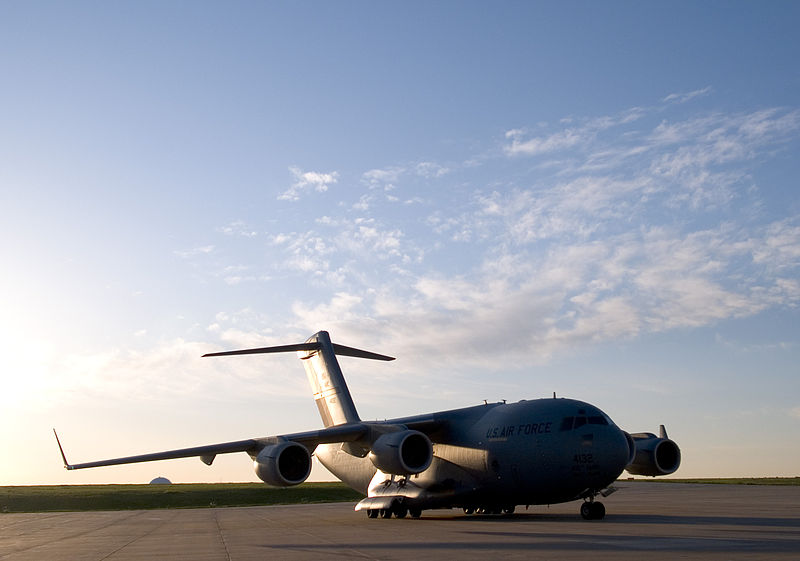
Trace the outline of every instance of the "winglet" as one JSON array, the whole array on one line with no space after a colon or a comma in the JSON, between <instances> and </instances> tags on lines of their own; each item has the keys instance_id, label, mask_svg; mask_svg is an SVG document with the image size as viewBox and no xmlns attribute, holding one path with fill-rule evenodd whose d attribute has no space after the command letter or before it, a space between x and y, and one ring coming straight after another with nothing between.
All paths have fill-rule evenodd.
<instances>
[{"instance_id":1,"label":"winglet","mask_svg":"<svg viewBox=\"0 0 800 561\"><path fill-rule=\"evenodd\" d=\"M663 424L659 426L659 437L662 439L667 439L669 438L667 434L667 432L664 425Z\"/></svg>"},{"instance_id":2,"label":"winglet","mask_svg":"<svg viewBox=\"0 0 800 561\"><path fill-rule=\"evenodd\" d=\"M74 468L69 464L67 460L62 446L59 439L56 431L54 427L53 430L63 461L65 469L70 470Z\"/></svg>"}]
</instances>

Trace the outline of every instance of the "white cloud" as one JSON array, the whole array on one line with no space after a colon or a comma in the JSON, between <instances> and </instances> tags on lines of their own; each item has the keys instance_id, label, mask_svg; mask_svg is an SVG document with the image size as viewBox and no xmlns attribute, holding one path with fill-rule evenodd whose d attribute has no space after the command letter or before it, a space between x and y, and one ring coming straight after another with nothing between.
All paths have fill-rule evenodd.
<instances>
[{"instance_id":1,"label":"white cloud","mask_svg":"<svg viewBox=\"0 0 800 561\"><path fill-rule=\"evenodd\" d=\"M738 122L738 132L747 138L752 140L763 141L768 141L773 138L782 138L787 135L795 132L800 126L800 111L796 110L787 113L781 114L780 110L773 108L759 111L749 114L743 115Z\"/></svg>"},{"instance_id":2,"label":"white cloud","mask_svg":"<svg viewBox=\"0 0 800 561\"><path fill-rule=\"evenodd\" d=\"M225 283L230 286L235 286L240 284L244 282L256 281L258 277L252 276L231 275L224 278Z\"/></svg>"},{"instance_id":3,"label":"white cloud","mask_svg":"<svg viewBox=\"0 0 800 561\"><path fill-rule=\"evenodd\" d=\"M589 145L596 139L598 134L611 128L632 123L645 115L645 109L635 107L613 116L605 116L583 120L577 122L573 119L562 120L561 123L570 126L543 136L536 136L526 139L527 133L526 129L518 128L507 130L504 137L512 142L504 146L504 152L509 156L534 156Z\"/></svg>"},{"instance_id":4,"label":"white cloud","mask_svg":"<svg viewBox=\"0 0 800 561\"><path fill-rule=\"evenodd\" d=\"M800 226L797 219L787 218L768 225L763 235L759 239L743 241L752 249L753 261L758 264L771 267L776 272L797 268L800 263Z\"/></svg>"},{"instance_id":5,"label":"white cloud","mask_svg":"<svg viewBox=\"0 0 800 561\"><path fill-rule=\"evenodd\" d=\"M753 192L748 165L764 152L792 139L800 127L800 112L772 109L748 113L695 116L676 121L665 119L648 131L642 120L649 115L659 115L653 110L637 108L615 116L567 122L567 128L526 139L526 132L519 128L508 131L505 136L512 142L503 148L507 156L536 155L558 151L567 157L539 164L540 175L551 169L565 180L540 182L535 189L514 189L530 199L531 204L525 220L529 238L537 239L550 232L569 231L588 233L596 231L595 225L612 216L638 215L634 207L663 205L700 212L727 207L738 198L752 199ZM497 214L498 205L508 204L510 197L506 188L503 202L494 201L494 208L485 207L484 212ZM750 209L756 209L757 202L750 200ZM605 213L598 222L597 212ZM484 195L485 202L492 198Z\"/></svg>"},{"instance_id":6,"label":"white cloud","mask_svg":"<svg viewBox=\"0 0 800 561\"><path fill-rule=\"evenodd\" d=\"M315 221L320 226L330 229L330 232L313 230L302 232L282 233L272 236L271 243L275 246L283 248L291 255L281 266L304 272L312 272L317 275L328 274L335 270L337 280L342 281L350 275L360 279L361 275L352 264L353 260L363 263L373 261L406 263L419 261L425 251L414 243L407 240L403 231L397 228L387 229L374 219L368 218L358 218L354 219L342 218L333 219L325 215Z\"/></svg>"},{"instance_id":7,"label":"white cloud","mask_svg":"<svg viewBox=\"0 0 800 561\"><path fill-rule=\"evenodd\" d=\"M392 166L368 170L361 175L361 183L368 186L370 190L381 190L384 194L384 200L391 203L402 202L406 204L412 204L422 202L422 198L418 196L404 196L409 190L420 189L420 181L424 182L422 188L427 188L430 183L441 179L451 173L451 169L432 161L420 161L401 166ZM352 207L357 210L364 211L368 210L371 204L377 200L373 195L362 195L359 201Z\"/></svg>"},{"instance_id":8,"label":"white cloud","mask_svg":"<svg viewBox=\"0 0 800 561\"><path fill-rule=\"evenodd\" d=\"M325 173L315 172L306 172L297 167L290 167L289 171L293 174L295 181L288 190L278 196L278 200L289 200L294 201L298 200L302 194L309 191L324 192L328 190L329 186L338 182L338 172L334 171Z\"/></svg>"},{"instance_id":9,"label":"white cloud","mask_svg":"<svg viewBox=\"0 0 800 561\"><path fill-rule=\"evenodd\" d=\"M292 307L294 313L300 325L309 332L321 329L329 329L325 326L356 320L363 316L363 310L359 309L362 303L362 297L344 292L335 293L329 303L311 307L302 302L295 302Z\"/></svg>"},{"instance_id":10,"label":"white cloud","mask_svg":"<svg viewBox=\"0 0 800 561\"><path fill-rule=\"evenodd\" d=\"M321 236L316 232L312 230L307 232L302 232L280 233L272 237L271 241L275 245L285 246L294 254L306 254L323 255L331 253L334 249L326 239Z\"/></svg>"},{"instance_id":11,"label":"white cloud","mask_svg":"<svg viewBox=\"0 0 800 561\"><path fill-rule=\"evenodd\" d=\"M314 319L337 317L337 327L348 333L358 333L362 322L388 326L390 341L382 343L414 356L430 354L472 364L476 361L516 360L524 355L539 361L565 349L598 342L630 339L642 334L709 325L726 319L751 316L771 306L785 306L796 302L798 285L764 275L738 279L733 273L776 231L777 223L750 231L723 226L687 234L675 229L659 228L607 237L601 241L570 241L553 245L545 255L518 248L514 252L485 260L479 269L467 275L422 275L412 284L393 283L358 297L337 295L328 303L295 305L295 312L310 329ZM768 258L780 262L783 258L778 254Z\"/></svg>"},{"instance_id":12,"label":"white cloud","mask_svg":"<svg viewBox=\"0 0 800 561\"><path fill-rule=\"evenodd\" d=\"M393 189L395 185L406 171L406 168L397 166L387 167L388 168L370 170L362 174L362 182L372 188L380 187L389 190Z\"/></svg>"},{"instance_id":13,"label":"white cloud","mask_svg":"<svg viewBox=\"0 0 800 561\"><path fill-rule=\"evenodd\" d=\"M567 129L557 132L545 137L539 137L523 140L522 133L516 130L506 132L506 138L511 139L511 144L505 147L506 153L512 156L523 155L536 155L572 147L578 144L589 140L589 136L588 131L579 129Z\"/></svg>"},{"instance_id":14,"label":"white cloud","mask_svg":"<svg viewBox=\"0 0 800 561\"><path fill-rule=\"evenodd\" d=\"M564 349L606 341L624 341L645 334L710 325L733 318L748 317L768 309L800 305L800 235L799 216L783 216L767 221L757 213L759 190L753 188L753 162L761 162L782 143L793 140L800 125L797 112L773 109L739 114L715 113L674 118L676 103L664 108L632 108L611 116L569 119L558 128L512 129L506 133L504 156L524 156L559 152L559 166L551 162L527 163L521 158L477 157L472 168L449 169L422 158L418 163L371 169L360 176L368 191L355 192L340 204L341 214L313 217L297 231L272 234L268 243L281 255L278 267L315 287L314 296L294 299L291 326L314 330L333 324L347 338L385 325L391 347L415 354L431 354L454 361L496 360L500 348L508 359L542 360ZM388 189L396 201L424 198L428 216L415 216L407 206L380 207ZM227 282L245 282L246 274L232 271ZM306 188L324 184L327 178L306 179ZM686 100L708 92L700 90L683 95Z\"/></svg>"},{"instance_id":15,"label":"white cloud","mask_svg":"<svg viewBox=\"0 0 800 561\"><path fill-rule=\"evenodd\" d=\"M189 258L212 253L215 249L215 245L207 245L193 248L188 250L178 250L174 251L174 254L182 258L188 259Z\"/></svg>"},{"instance_id":16,"label":"white cloud","mask_svg":"<svg viewBox=\"0 0 800 561\"><path fill-rule=\"evenodd\" d=\"M420 162L415 167L415 172L419 175L426 178L440 178L448 174L450 171L449 169L433 162Z\"/></svg>"},{"instance_id":17,"label":"white cloud","mask_svg":"<svg viewBox=\"0 0 800 561\"><path fill-rule=\"evenodd\" d=\"M370 204L373 199L370 195L364 195L361 196L357 202L352 205L352 209L363 212L367 212L370 208Z\"/></svg>"},{"instance_id":18,"label":"white cloud","mask_svg":"<svg viewBox=\"0 0 800 561\"><path fill-rule=\"evenodd\" d=\"M243 221L234 221L224 226L218 227L216 231L229 236L239 236L253 238L258 236L258 232L251 228Z\"/></svg>"},{"instance_id":19,"label":"white cloud","mask_svg":"<svg viewBox=\"0 0 800 561\"><path fill-rule=\"evenodd\" d=\"M667 102L684 103L698 97L706 95L712 92L713 88L710 86L686 93L673 93L666 96L662 101Z\"/></svg>"},{"instance_id":20,"label":"white cloud","mask_svg":"<svg viewBox=\"0 0 800 561\"><path fill-rule=\"evenodd\" d=\"M756 150L766 143L779 142L785 140L789 134L796 132L800 127L800 111L782 112L777 109L769 109L755 112L729 115L721 114L691 118L676 122L662 121L650 134L649 139L654 145L664 147L671 144L685 144L678 150L679 158L687 161L687 165L695 165L702 166L751 159L757 154Z\"/></svg>"},{"instance_id":21,"label":"white cloud","mask_svg":"<svg viewBox=\"0 0 800 561\"><path fill-rule=\"evenodd\" d=\"M252 395L285 394L287 389L277 381L265 379L260 367L239 360L234 370L230 362L200 358L204 354L218 349L207 342L190 341L175 339L141 351L119 349L90 354L74 354L62 358L60 370L65 379L70 380L71 392L84 398L88 396L95 399L120 398L135 402L158 401L168 402L176 398L190 395L215 396L222 400L244 394ZM225 330L220 340L238 343L258 343L264 340L242 333L238 338Z\"/></svg>"}]
</instances>

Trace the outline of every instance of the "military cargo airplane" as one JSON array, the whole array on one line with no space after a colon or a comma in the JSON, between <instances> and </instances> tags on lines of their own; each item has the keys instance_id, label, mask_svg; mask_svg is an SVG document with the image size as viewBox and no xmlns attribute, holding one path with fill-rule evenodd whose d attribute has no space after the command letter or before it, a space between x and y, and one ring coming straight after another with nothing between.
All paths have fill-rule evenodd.
<instances>
[{"instance_id":1,"label":"military cargo airplane","mask_svg":"<svg viewBox=\"0 0 800 561\"><path fill-rule=\"evenodd\" d=\"M335 355L390 361L391 357L332 343L327 331L320 331L301 344L212 353L203 356L222 356L296 351L304 366L325 428L309 431L70 465L58 441L64 465L68 470L197 456L209 466L219 453L246 452L253 458L256 475L268 485L287 487L303 483L310 474L312 454L338 478L367 497L354 506L356 511L365 510L370 518L419 517L427 509L462 508L465 514L491 514L512 513L518 505L551 504L582 500L580 513L584 519L602 519L606 509L596 497L611 494L614 482L625 469L632 474L654 476L671 474L679 468L681 457L679 448L667 435L662 424L659 437L651 433L630 434L620 429L604 412L589 403L563 398L524 400L514 403L499 402L382 421L361 421Z\"/></svg>"}]
</instances>

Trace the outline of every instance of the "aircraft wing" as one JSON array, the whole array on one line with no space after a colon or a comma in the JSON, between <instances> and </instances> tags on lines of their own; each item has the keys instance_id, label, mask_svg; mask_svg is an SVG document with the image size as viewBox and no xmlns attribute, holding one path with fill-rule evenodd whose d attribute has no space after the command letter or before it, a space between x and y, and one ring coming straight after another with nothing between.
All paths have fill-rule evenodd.
<instances>
[{"instance_id":1,"label":"aircraft wing","mask_svg":"<svg viewBox=\"0 0 800 561\"><path fill-rule=\"evenodd\" d=\"M54 433L61 453L65 468L70 470L182 458L191 457L200 457L204 463L210 466L216 455L220 454L238 452L247 452L251 457L255 457L267 445L283 441L293 441L305 445L311 452L319 444L338 442L345 442L357 440L367 433L368 427L361 423L353 423L329 428L283 435L228 442L124 457L82 463L70 464L67 459L55 429Z\"/></svg>"}]
</instances>

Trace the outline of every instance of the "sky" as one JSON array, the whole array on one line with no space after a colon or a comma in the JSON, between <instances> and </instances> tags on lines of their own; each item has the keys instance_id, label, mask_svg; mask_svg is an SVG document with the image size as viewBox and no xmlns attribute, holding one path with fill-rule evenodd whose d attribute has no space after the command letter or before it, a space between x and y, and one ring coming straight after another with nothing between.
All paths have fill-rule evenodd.
<instances>
[{"instance_id":1,"label":"sky","mask_svg":"<svg viewBox=\"0 0 800 561\"><path fill-rule=\"evenodd\" d=\"M0 438L0 485L146 482L159 475L176 482L257 480L247 454L220 455L211 468L193 459L65 472L51 429L56 426L70 461L78 462L314 429L322 425L296 355L199 358L206 352L301 342L318 330L328 330L334 342L398 357L390 364L345 357L339 360L362 419L383 419L496 401L561 396L593 402L629 433L666 429L682 449L681 477L798 476L800 419L800 66L800 5L795 2L191 2L59 2L6 0L0 3ZM317 466L312 479L332 478Z\"/></svg>"}]
</instances>

